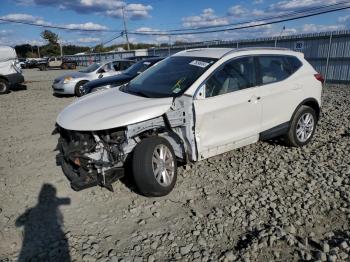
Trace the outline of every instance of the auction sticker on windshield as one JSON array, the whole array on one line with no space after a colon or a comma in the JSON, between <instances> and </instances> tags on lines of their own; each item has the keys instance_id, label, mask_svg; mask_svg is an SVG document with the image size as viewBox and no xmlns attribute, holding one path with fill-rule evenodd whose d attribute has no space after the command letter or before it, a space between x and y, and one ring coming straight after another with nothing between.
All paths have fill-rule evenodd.
<instances>
[{"instance_id":1,"label":"auction sticker on windshield","mask_svg":"<svg viewBox=\"0 0 350 262\"><path fill-rule=\"evenodd\" d=\"M209 64L209 63L201 61L195 60L194 60L188 64L191 64L189 65L197 66L203 68L207 67Z\"/></svg>"}]
</instances>

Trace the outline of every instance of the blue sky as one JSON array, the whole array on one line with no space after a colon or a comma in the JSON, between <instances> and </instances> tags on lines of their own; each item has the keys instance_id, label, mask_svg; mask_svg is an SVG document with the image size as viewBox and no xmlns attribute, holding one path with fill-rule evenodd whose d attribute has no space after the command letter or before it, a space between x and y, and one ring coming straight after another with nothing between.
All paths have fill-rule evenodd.
<instances>
[{"instance_id":1,"label":"blue sky","mask_svg":"<svg viewBox=\"0 0 350 262\"><path fill-rule=\"evenodd\" d=\"M0 18L8 19L44 25L55 25L78 29L113 30L122 30L122 7L126 10L128 30L135 32L150 31L158 31L172 29L197 28L207 26L224 25L241 21L249 21L266 17L286 14L303 9L341 2L345 0L283 0L279 1L261 0L248 1L208 0L137 0L133 1L109 0L1 0ZM177 40L186 41L217 40L229 40L280 35L284 25L286 29L281 33L284 35L346 29L350 28L350 11L346 10L278 24L222 33L216 33L201 35L183 35L170 37L172 42ZM14 45L23 43L44 44L39 34L44 28L7 23L0 23L0 44ZM64 43L93 46L113 37L116 33L99 31L91 32L71 32L64 30L52 30L58 34ZM130 35L131 42L151 42L155 44L170 41L168 36L142 36ZM109 44L121 43L126 40L120 38Z\"/></svg>"}]
</instances>

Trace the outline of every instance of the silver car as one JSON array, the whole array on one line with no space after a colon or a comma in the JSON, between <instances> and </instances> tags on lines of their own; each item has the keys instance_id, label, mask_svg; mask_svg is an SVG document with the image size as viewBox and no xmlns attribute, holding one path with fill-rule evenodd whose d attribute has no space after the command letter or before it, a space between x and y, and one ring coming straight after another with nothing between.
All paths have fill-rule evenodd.
<instances>
[{"instance_id":1,"label":"silver car","mask_svg":"<svg viewBox=\"0 0 350 262\"><path fill-rule=\"evenodd\" d=\"M135 62L130 60L118 59L119 60L107 61L100 63L95 63L79 71L65 74L55 79L52 86L54 94L73 94L77 96L82 96L81 90L82 86L88 82L100 78L120 74L124 70L131 66Z\"/></svg>"}]
</instances>

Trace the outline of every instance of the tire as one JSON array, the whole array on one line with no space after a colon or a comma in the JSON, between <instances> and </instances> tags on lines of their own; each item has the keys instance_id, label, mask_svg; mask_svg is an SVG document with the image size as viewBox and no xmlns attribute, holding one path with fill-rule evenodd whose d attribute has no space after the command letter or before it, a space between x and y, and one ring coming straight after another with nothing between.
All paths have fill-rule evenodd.
<instances>
[{"instance_id":1,"label":"tire","mask_svg":"<svg viewBox=\"0 0 350 262\"><path fill-rule=\"evenodd\" d=\"M9 91L9 87L10 89L9 83L4 79L0 79L0 94L7 94Z\"/></svg>"},{"instance_id":2,"label":"tire","mask_svg":"<svg viewBox=\"0 0 350 262\"><path fill-rule=\"evenodd\" d=\"M85 94L81 88L82 86L88 82L89 81L81 81L77 83L75 87L75 94L77 97L81 97L81 96L85 95Z\"/></svg>"},{"instance_id":3,"label":"tire","mask_svg":"<svg viewBox=\"0 0 350 262\"><path fill-rule=\"evenodd\" d=\"M47 71L47 67L44 65L40 65L39 68L40 71Z\"/></svg>"},{"instance_id":4,"label":"tire","mask_svg":"<svg viewBox=\"0 0 350 262\"><path fill-rule=\"evenodd\" d=\"M177 179L177 168L176 157L172 147L166 139L159 137L150 137L152 138L147 138L141 141L136 147L133 154L132 164L133 176L136 186L140 193L149 197L157 197L164 196L170 193L174 187ZM165 157L162 157L161 150L165 150ZM169 164L167 167L164 161L169 160ZM155 173L155 172L158 168L159 172ZM167 180L163 178L169 178Z\"/></svg>"},{"instance_id":5,"label":"tire","mask_svg":"<svg viewBox=\"0 0 350 262\"><path fill-rule=\"evenodd\" d=\"M303 105L298 109L294 115L288 132L285 137L286 142L289 146L296 147L301 147L309 143L313 137L316 128L317 118L315 111L311 107Z\"/></svg>"},{"instance_id":6,"label":"tire","mask_svg":"<svg viewBox=\"0 0 350 262\"><path fill-rule=\"evenodd\" d=\"M68 65L67 64L63 64L62 67L62 69L67 70L68 69Z\"/></svg>"},{"instance_id":7,"label":"tire","mask_svg":"<svg viewBox=\"0 0 350 262\"><path fill-rule=\"evenodd\" d=\"M75 70L76 69L76 65L74 64L73 63L70 67L70 69Z\"/></svg>"}]
</instances>

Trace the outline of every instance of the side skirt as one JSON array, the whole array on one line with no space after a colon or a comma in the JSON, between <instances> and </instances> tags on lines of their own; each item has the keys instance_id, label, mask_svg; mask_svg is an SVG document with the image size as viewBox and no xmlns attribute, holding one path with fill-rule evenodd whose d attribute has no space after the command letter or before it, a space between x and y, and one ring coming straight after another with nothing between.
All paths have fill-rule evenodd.
<instances>
[{"instance_id":1,"label":"side skirt","mask_svg":"<svg viewBox=\"0 0 350 262\"><path fill-rule=\"evenodd\" d=\"M277 126L267 130L260 133L260 140L266 140L270 139L286 134L288 131L290 126L290 122L286 122Z\"/></svg>"}]
</instances>

